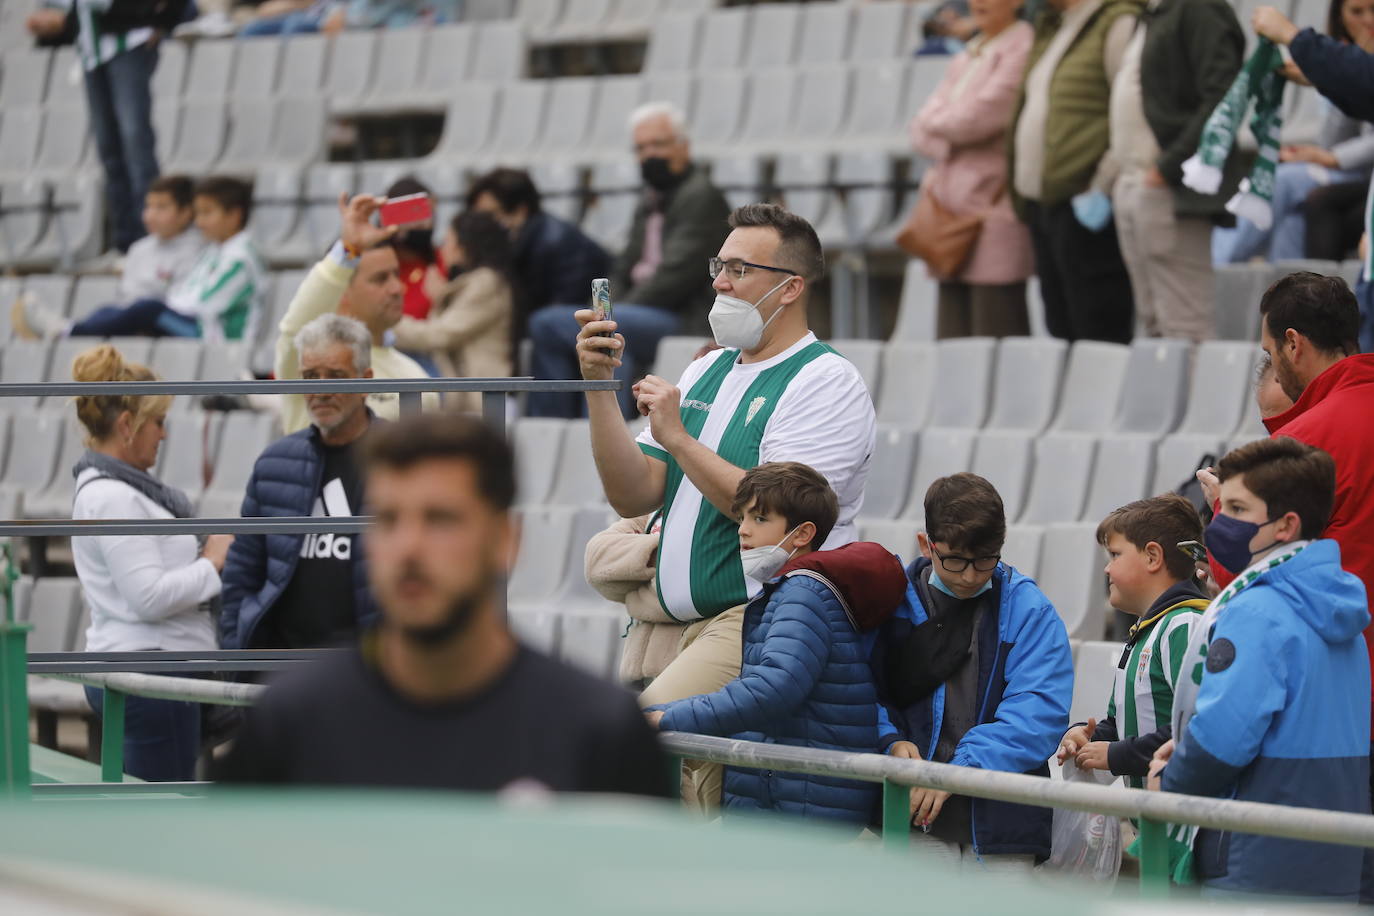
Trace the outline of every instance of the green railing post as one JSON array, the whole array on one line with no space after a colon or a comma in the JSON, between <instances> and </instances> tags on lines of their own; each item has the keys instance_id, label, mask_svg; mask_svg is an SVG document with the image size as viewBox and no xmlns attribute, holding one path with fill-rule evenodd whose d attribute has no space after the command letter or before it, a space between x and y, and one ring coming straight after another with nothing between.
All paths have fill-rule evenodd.
<instances>
[{"instance_id":1,"label":"green railing post","mask_svg":"<svg viewBox=\"0 0 1374 916\"><path fill-rule=\"evenodd\" d=\"M910 788L884 778L883 785L882 832L884 847L889 850L904 850L910 842L909 838L911 817L910 810Z\"/></svg>"},{"instance_id":2,"label":"green railing post","mask_svg":"<svg viewBox=\"0 0 1374 916\"><path fill-rule=\"evenodd\" d=\"M7 613L6 618L0 618L0 798L27 798L30 794L29 723L27 688L27 660L26 639L30 626L10 620Z\"/></svg>"},{"instance_id":3,"label":"green railing post","mask_svg":"<svg viewBox=\"0 0 1374 916\"><path fill-rule=\"evenodd\" d=\"M103 691L102 715L101 769L103 782L123 783L124 767L125 698L123 693L106 687Z\"/></svg>"},{"instance_id":4,"label":"green railing post","mask_svg":"<svg viewBox=\"0 0 1374 916\"><path fill-rule=\"evenodd\" d=\"M1141 895L1156 898L1168 897L1170 889L1169 844L1166 823L1143 817L1139 818L1141 880Z\"/></svg>"}]
</instances>

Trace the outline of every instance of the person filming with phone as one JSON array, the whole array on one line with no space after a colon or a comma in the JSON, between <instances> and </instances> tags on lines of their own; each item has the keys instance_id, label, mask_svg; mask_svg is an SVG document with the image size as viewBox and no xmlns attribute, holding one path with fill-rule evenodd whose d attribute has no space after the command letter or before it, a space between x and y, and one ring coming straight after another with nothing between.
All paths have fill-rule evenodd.
<instances>
[{"instance_id":1,"label":"person filming with phone","mask_svg":"<svg viewBox=\"0 0 1374 916\"><path fill-rule=\"evenodd\" d=\"M367 195L350 196L340 195L341 236L322 260L314 266L295 294L279 326L274 370L277 379L301 379L301 365L295 339L304 327L319 316L333 312L359 320L369 331L373 340L370 359L374 379L426 378L430 376L418 363L395 347L390 332L403 316L405 290L392 240L405 224L373 225L373 216L387 203L384 198ZM283 395L282 421L286 435L308 427L312 421L304 396L297 394ZM367 405L377 416L394 420L399 416L399 395L394 392L368 394ZM421 396L425 411L439 408L438 394L428 391Z\"/></svg>"},{"instance_id":2,"label":"person filming with phone","mask_svg":"<svg viewBox=\"0 0 1374 916\"><path fill-rule=\"evenodd\" d=\"M593 453L609 503L622 517L631 518L664 509L657 567L663 606L676 620L693 622L684 635L681 653L640 697L645 706L718 690L739 672L742 608L762 583L745 579L731 504L745 471L763 462L798 461L818 470L838 496L838 518L822 549L832 549L853 542L875 439L875 416L871 397L855 366L810 332L807 311L812 286L825 274L822 247L811 224L776 204L749 204L729 216L730 235L706 266L717 294L708 319L720 348L691 363L677 383L650 374L631 389L639 411L650 424L636 439L628 431L613 391L587 391ZM618 330L612 306L612 320L596 321L591 310L578 310L577 356L585 380L611 379L629 342Z\"/></svg>"}]
</instances>

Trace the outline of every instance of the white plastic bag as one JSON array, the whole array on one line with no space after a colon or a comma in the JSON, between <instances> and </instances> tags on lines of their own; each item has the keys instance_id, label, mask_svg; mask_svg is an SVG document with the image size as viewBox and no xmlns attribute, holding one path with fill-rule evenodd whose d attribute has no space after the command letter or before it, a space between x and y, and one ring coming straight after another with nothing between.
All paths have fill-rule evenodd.
<instances>
[{"instance_id":1,"label":"white plastic bag","mask_svg":"<svg viewBox=\"0 0 1374 916\"><path fill-rule=\"evenodd\" d=\"M1109 889L1115 881L1122 859L1121 823L1116 816L1055 808L1053 814L1052 841L1052 856L1043 866L1047 870L1089 878L1106 884ZM1107 785L1117 778L1106 771L1080 769L1070 757L1062 767L1063 780Z\"/></svg>"}]
</instances>

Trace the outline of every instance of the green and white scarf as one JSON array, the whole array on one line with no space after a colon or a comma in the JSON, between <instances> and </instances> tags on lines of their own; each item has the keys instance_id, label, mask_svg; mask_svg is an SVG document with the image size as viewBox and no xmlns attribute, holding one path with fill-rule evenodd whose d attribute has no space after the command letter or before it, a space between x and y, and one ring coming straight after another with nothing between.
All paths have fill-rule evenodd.
<instances>
[{"instance_id":1,"label":"green and white scarf","mask_svg":"<svg viewBox=\"0 0 1374 916\"><path fill-rule=\"evenodd\" d=\"M1205 195L1214 195L1219 191L1226 161L1234 145L1244 117L1252 102L1255 108L1250 123L1260 151L1248 178L1243 179L1237 193L1226 205L1227 210L1267 231L1272 225L1272 202L1282 120L1281 110L1285 80L1277 71L1283 61L1277 46L1267 39L1260 37L1258 45L1225 95L1205 123L1197 152L1182 164L1184 186Z\"/></svg>"},{"instance_id":2,"label":"green and white scarf","mask_svg":"<svg viewBox=\"0 0 1374 916\"><path fill-rule=\"evenodd\" d=\"M1200 622L1194 627L1184 658L1193 660L1191 675L1180 678L1175 690L1172 723L1172 732L1175 742L1180 741L1189 722L1194 715L1212 632L1222 614L1235 597L1268 572L1299 554L1310 542L1306 540L1295 541L1255 562L1232 581L1209 605ZM1187 850L1177 863L1173 877L1174 882L1180 884L1195 884L1192 848L1198 828L1191 825L1167 824L1167 834L1172 844L1180 845Z\"/></svg>"}]
</instances>

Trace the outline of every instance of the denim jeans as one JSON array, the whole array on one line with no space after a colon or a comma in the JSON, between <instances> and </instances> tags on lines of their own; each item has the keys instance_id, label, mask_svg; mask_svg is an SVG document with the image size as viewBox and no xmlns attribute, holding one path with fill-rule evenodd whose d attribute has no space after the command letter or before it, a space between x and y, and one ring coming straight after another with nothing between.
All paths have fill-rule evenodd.
<instances>
[{"instance_id":1,"label":"denim jeans","mask_svg":"<svg viewBox=\"0 0 1374 916\"><path fill-rule=\"evenodd\" d=\"M613 310L613 317L626 343L621 366L614 375L626 385L618 395L623 413L628 418L634 416L636 409L630 387L653 362L660 341L678 330L681 320L676 313L656 307L616 303ZM575 341L580 328L573 314L582 306L554 305L535 310L529 318L529 333L533 343L532 372L536 379L565 380L581 378L575 350ZM569 393L530 393L526 413L530 416L576 418L585 414L584 395L575 392Z\"/></svg>"},{"instance_id":2,"label":"denim jeans","mask_svg":"<svg viewBox=\"0 0 1374 916\"><path fill-rule=\"evenodd\" d=\"M98 154L106 175L106 195L112 221L115 247L123 251L145 234L141 215L148 186L159 174L153 125L150 83L158 62L159 51L156 45L144 44L117 56L84 75L90 122Z\"/></svg>"},{"instance_id":3,"label":"denim jeans","mask_svg":"<svg viewBox=\"0 0 1374 916\"><path fill-rule=\"evenodd\" d=\"M160 300L152 299L140 299L127 306L107 305L98 309L85 319L73 325L69 331L69 336L116 337L120 336L187 337L200 337L199 325L195 320L173 310Z\"/></svg>"},{"instance_id":4,"label":"denim jeans","mask_svg":"<svg viewBox=\"0 0 1374 916\"><path fill-rule=\"evenodd\" d=\"M1286 162L1278 164L1275 174L1275 184L1272 202L1273 222L1270 230L1263 230L1248 220L1238 217L1235 228L1213 230L1213 264L1242 263L1259 255L1272 262L1305 258L1306 221L1303 206L1312 190L1333 183L1363 180L1364 172L1329 169L1304 162Z\"/></svg>"},{"instance_id":5,"label":"denim jeans","mask_svg":"<svg viewBox=\"0 0 1374 916\"><path fill-rule=\"evenodd\" d=\"M237 33L242 37L281 36L315 33L319 31L320 13L309 10L304 10L273 17L256 19L245 24Z\"/></svg>"},{"instance_id":6,"label":"denim jeans","mask_svg":"<svg viewBox=\"0 0 1374 916\"><path fill-rule=\"evenodd\" d=\"M201 713L196 703L151 699L125 695L124 772L146 781L192 781L195 777L195 766L199 751L201 727ZM86 696L97 716L102 716L104 691L98 688L85 687Z\"/></svg>"},{"instance_id":7,"label":"denim jeans","mask_svg":"<svg viewBox=\"0 0 1374 916\"><path fill-rule=\"evenodd\" d=\"M1354 290L1360 311L1359 342L1361 353L1374 353L1374 284L1361 278L1355 286Z\"/></svg>"}]
</instances>

